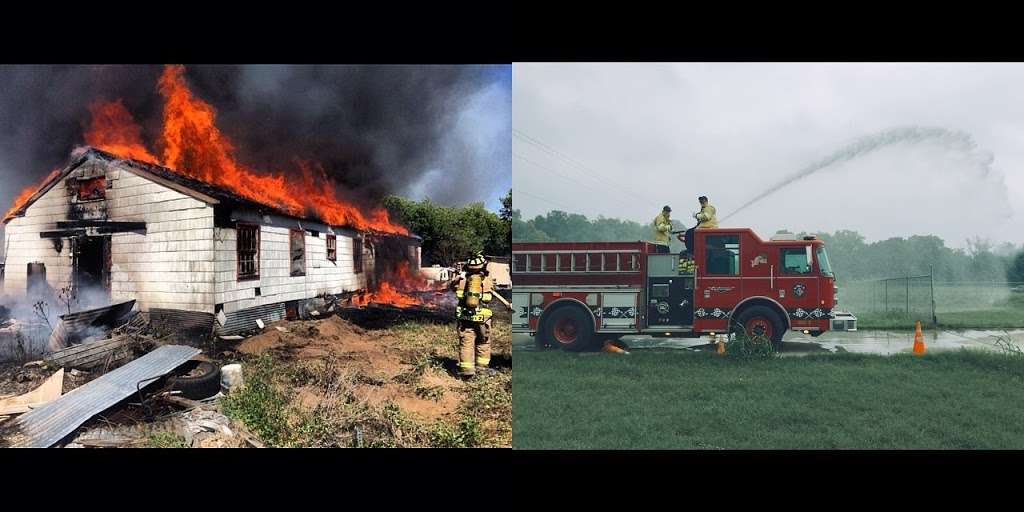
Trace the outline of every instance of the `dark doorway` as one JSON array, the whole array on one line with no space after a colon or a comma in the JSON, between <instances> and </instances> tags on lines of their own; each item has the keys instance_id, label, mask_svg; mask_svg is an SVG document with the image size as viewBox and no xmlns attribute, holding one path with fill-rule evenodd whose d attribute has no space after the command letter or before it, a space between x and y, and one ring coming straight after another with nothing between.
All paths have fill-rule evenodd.
<instances>
[{"instance_id":1,"label":"dark doorway","mask_svg":"<svg viewBox=\"0 0 1024 512\"><path fill-rule=\"evenodd\" d=\"M44 293L48 287L46 279L46 271L45 264L40 262L35 262L27 264L27 292L28 296L34 298Z\"/></svg>"},{"instance_id":2,"label":"dark doorway","mask_svg":"<svg viewBox=\"0 0 1024 512\"><path fill-rule=\"evenodd\" d=\"M83 237L75 239L74 264L74 282L76 295L81 297L83 293L94 297L98 295L109 298L110 268L110 237Z\"/></svg>"}]
</instances>

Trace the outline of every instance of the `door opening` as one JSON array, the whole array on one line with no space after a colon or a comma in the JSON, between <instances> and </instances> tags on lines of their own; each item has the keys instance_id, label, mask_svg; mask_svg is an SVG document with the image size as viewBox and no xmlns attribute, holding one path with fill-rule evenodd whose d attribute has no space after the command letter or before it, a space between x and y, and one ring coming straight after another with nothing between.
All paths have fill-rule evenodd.
<instances>
[{"instance_id":1,"label":"door opening","mask_svg":"<svg viewBox=\"0 0 1024 512\"><path fill-rule=\"evenodd\" d=\"M74 264L74 278L75 294L79 301L85 303L98 303L95 305L104 305L109 302L110 280L110 236L106 237L84 237L75 239Z\"/></svg>"}]
</instances>

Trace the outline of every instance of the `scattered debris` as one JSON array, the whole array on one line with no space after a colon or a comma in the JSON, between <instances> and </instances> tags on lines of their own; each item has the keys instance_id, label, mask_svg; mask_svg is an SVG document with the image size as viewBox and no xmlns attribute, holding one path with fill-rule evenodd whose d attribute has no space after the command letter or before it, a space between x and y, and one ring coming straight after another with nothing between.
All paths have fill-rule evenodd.
<instances>
[{"instance_id":1,"label":"scattered debris","mask_svg":"<svg viewBox=\"0 0 1024 512\"><path fill-rule=\"evenodd\" d=\"M123 324L131 313L136 301L132 299L127 301L96 308L60 315L60 320L53 330L48 345L49 351L55 351L81 341L99 332L105 332Z\"/></svg>"},{"instance_id":2,"label":"scattered debris","mask_svg":"<svg viewBox=\"0 0 1024 512\"><path fill-rule=\"evenodd\" d=\"M255 321L255 322L260 330L263 330L265 327L265 325L262 319L257 318Z\"/></svg>"},{"instance_id":3,"label":"scattered debris","mask_svg":"<svg viewBox=\"0 0 1024 512\"><path fill-rule=\"evenodd\" d=\"M132 346L141 342L140 338L125 335L113 338L88 342L75 345L54 352L44 357L45 363L53 367L72 368L88 368L105 364L109 365L130 358L132 351Z\"/></svg>"},{"instance_id":4,"label":"scattered debris","mask_svg":"<svg viewBox=\"0 0 1024 512\"><path fill-rule=\"evenodd\" d=\"M239 364L231 364L221 367L221 387L229 393L242 387L244 382L242 371L242 366Z\"/></svg>"},{"instance_id":5,"label":"scattered debris","mask_svg":"<svg viewBox=\"0 0 1024 512\"><path fill-rule=\"evenodd\" d=\"M64 372L62 368L48 378L43 384L34 390L21 395L0 400L0 416L19 414L27 412L32 409L39 407L56 399L62 395Z\"/></svg>"},{"instance_id":6,"label":"scattered debris","mask_svg":"<svg viewBox=\"0 0 1024 512\"><path fill-rule=\"evenodd\" d=\"M171 389L180 391L183 397L195 400L207 398L220 392L221 386L221 375L220 368L207 361L190 361L174 371L175 375L171 377L172 383Z\"/></svg>"},{"instance_id":7,"label":"scattered debris","mask_svg":"<svg viewBox=\"0 0 1024 512\"><path fill-rule=\"evenodd\" d=\"M37 409L32 410L13 421L13 425L17 431L9 439L13 447L49 447L61 440L89 419L133 394L138 393L140 389L185 363L199 353L199 349L187 346L165 345L66 394Z\"/></svg>"}]
</instances>

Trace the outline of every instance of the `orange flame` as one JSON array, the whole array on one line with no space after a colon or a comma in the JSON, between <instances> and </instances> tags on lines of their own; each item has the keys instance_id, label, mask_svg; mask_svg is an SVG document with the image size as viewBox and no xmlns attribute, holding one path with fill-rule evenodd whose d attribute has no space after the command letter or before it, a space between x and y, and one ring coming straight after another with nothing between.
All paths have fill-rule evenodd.
<instances>
[{"instance_id":1,"label":"orange flame","mask_svg":"<svg viewBox=\"0 0 1024 512\"><path fill-rule=\"evenodd\" d=\"M414 296L409 295L398 290L411 291L438 291L424 278L410 274L408 262L402 261L395 265L392 272L385 274L379 285L377 290L352 297L351 301L353 305L364 306L371 302L389 304L400 306L423 305L430 307L435 307Z\"/></svg>"},{"instance_id":2,"label":"orange flame","mask_svg":"<svg viewBox=\"0 0 1024 512\"><path fill-rule=\"evenodd\" d=\"M22 190L14 200L11 207L6 211L3 217L3 221L5 221L12 217L14 213L22 207L28 200L32 196L44 185L59 174L60 170L59 168L51 171L39 184L27 187Z\"/></svg>"},{"instance_id":3,"label":"orange flame","mask_svg":"<svg viewBox=\"0 0 1024 512\"><path fill-rule=\"evenodd\" d=\"M132 116L120 100L106 102L98 100L89 105L89 109L91 116L91 123L85 134L86 143L92 146L123 157L154 163L159 163L158 159L148 151L142 141L141 132L141 127L136 124Z\"/></svg>"},{"instance_id":4,"label":"orange flame","mask_svg":"<svg viewBox=\"0 0 1024 512\"><path fill-rule=\"evenodd\" d=\"M395 290L389 282L384 281L380 283L379 288L375 291L352 297L352 304L360 306L364 306L372 302L377 303L389 304L397 306L406 306L419 305L421 302L414 297Z\"/></svg>"},{"instance_id":5,"label":"orange flame","mask_svg":"<svg viewBox=\"0 0 1024 512\"><path fill-rule=\"evenodd\" d=\"M330 224L349 226L362 230L408 235L407 229L390 221L387 211L383 208L373 208L369 212L339 198L335 188L321 166L314 162L298 162L302 177L288 180L283 173L256 172L237 161L233 156L235 149L228 138L215 126L216 112L211 105L193 95L184 78L184 67L180 65L167 65L158 82L158 91L164 99L163 126L158 146L162 148L163 160L159 161L142 143L141 130L120 100L109 102L96 102L90 106L92 122L85 135L87 144L123 157L158 163L188 177L223 187L252 201L277 208L299 217L305 217L310 214Z\"/></svg>"}]
</instances>

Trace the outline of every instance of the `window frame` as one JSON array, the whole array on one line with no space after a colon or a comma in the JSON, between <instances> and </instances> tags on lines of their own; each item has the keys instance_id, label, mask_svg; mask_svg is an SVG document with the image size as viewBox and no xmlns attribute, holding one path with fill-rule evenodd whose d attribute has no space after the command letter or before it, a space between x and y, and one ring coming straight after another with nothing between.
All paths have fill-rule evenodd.
<instances>
[{"instance_id":1,"label":"window frame","mask_svg":"<svg viewBox=\"0 0 1024 512\"><path fill-rule=\"evenodd\" d=\"M260 225L252 223L238 222L236 225L236 280L240 282L243 281L260 280L260 255L261 233ZM242 228L252 228L255 232L255 249L253 261L254 265L254 274L242 274L242 251L240 246Z\"/></svg>"},{"instance_id":2,"label":"window frame","mask_svg":"<svg viewBox=\"0 0 1024 512\"><path fill-rule=\"evenodd\" d=\"M80 178L75 181L75 199L79 202L84 202L106 200L105 192L107 187L106 175L101 175L88 178ZM96 195L83 197L83 190L91 190L98 193ZM98 187L87 188L87 184L99 182L102 185Z\"/></svg>"},{"instance_id":3,"label":"window frame","mask_svg":"<svg viewBox=\"0 0 1024 512\"><path fill-rule=\"evenodd\" d=\"M704 276L736 277L741 276L742 265L740 263L740 257L742 249L742 240L740 235L705 235L704 240ZM735 264L735 272L723 273L711 273L712 267L710 263L710 257L715 252L721 252L728 255ZM720 248L711 247L710 241L714 238L735 238L735 249L726 247ZM729 245L729 242L724 242L723 245Z\"/></svg>"},{"instance_id":4,"label":"window frame","mask_svg":"<svg viewBox=\"0 0 1024 512\"><path fill-rule=\"evenodd\" d=\"M337 262L337 236L332 233L327 233L325 237L326 251L326 257L328 261Z\"/></svg>"},{"instance_id":5,"label":"window frame","mask_svg":"<svg viewBox=\"0 0 1024 512\"><path fill-rule=\"evenodd\" d=\"M361 274L364 272L363 263L363 251L364 247L363 236L360 234L353 237L353 266L355 274Z\"/></svg>"},{"instance_id":6,"label":"window frame","mask_svg":"<svg viewBox=\"0 0 1024 512\"><path fill-rule=\"evenodd\" d=\"M301 229L291 228L289 230L289 273L290 277L301 277L306 276L307 271L306 256L307 256L305 238L305 230ZM302 248L302 268L300 273L298 273L294 270L292 268L294 260L295 244L296 239L301 240ZM294 236L297 232L300 236L298 237Z\"/></svg>"},{"instance_id":7,"label":"window frame","mask_svg":"<svg viewBox=\"0 0 1024 512\"><path fill-rule=\"evenodd\" d=\"M780 265L780 274L784 275L805 276L810 275L814 273L814 264L813 259L809 257L808 253L805 247L801 246L802 247L784 247L779 249ZM806 272L800 272L789 270L786 265L786 252L789 251L795 254L799 252L804 259L806 264Z\"/></svg>"}]
</instances>

